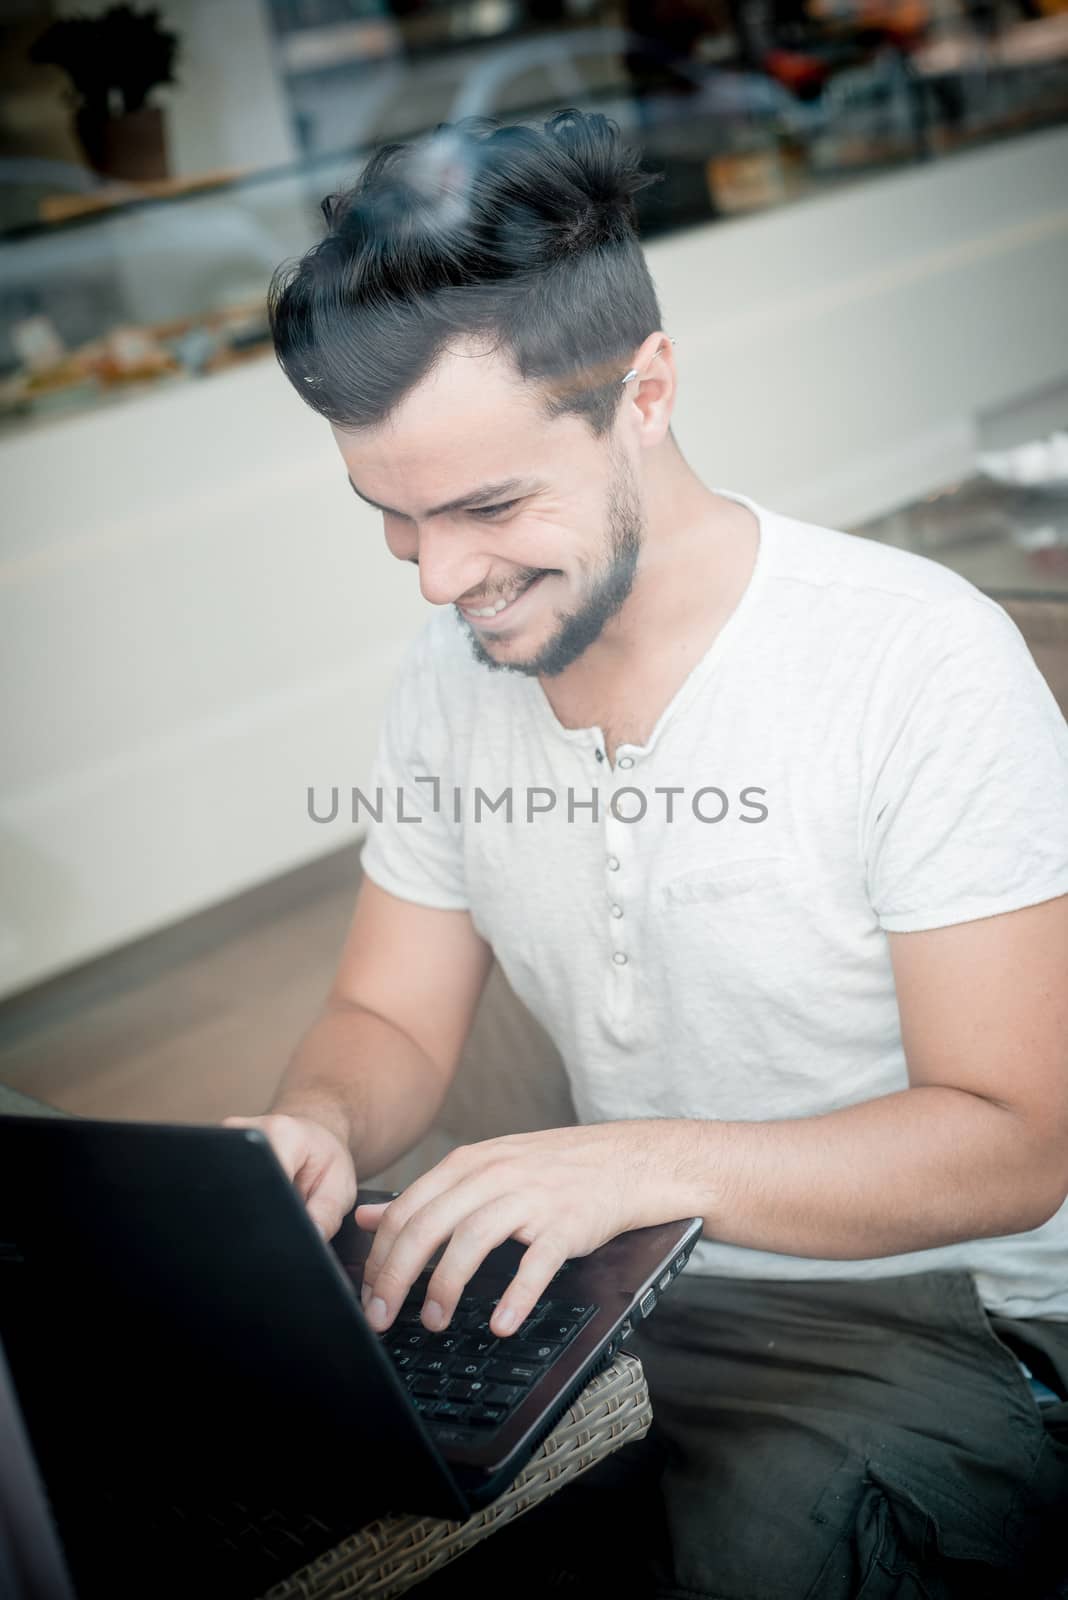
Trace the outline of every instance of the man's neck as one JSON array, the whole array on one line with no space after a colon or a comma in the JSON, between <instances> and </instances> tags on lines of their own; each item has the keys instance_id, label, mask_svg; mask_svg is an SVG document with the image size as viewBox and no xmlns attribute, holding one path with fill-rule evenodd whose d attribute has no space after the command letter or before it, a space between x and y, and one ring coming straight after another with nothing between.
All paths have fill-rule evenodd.
<instances>
[{"instance_id":1,"label":"man's neck","mask_svg":"<svg viewBox=\"0 0 1068 1600\"><path fill-rule=\"evenodd\" d=\"M758 521L749 509L706 488L675 449L672 456L651 472L645 484L647 520L635 583L623 607L584 654L557 678L541 681L547 694L596 693L598 684L616 685L649 677L653 661L701 654L739 601L751 574L759 541Z\"/></svg>"},{"instance_id":2,"label":"man's neck","mask_svg":"<svg viewBox=\"0 0 1068 1600\"><path fill-rule=\"evenodd\" d=\"M650 543L644 586L637 583L622 613L589 650L558 677L540 679L544 695L560 724L567 728L600 727L609 761L614 765L616 748L621 744L645 745L661 716L735 610L751 579L760 541L759 521L748 508L702 489L704 499L691 508L699 514L682 520L673 537Z\"/></svg>"}]
</instances>

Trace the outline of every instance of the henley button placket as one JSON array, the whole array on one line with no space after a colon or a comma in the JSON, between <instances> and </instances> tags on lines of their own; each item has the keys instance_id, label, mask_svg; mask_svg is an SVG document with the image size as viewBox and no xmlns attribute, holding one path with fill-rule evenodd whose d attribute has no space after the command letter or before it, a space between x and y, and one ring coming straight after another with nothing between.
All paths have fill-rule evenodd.
<instances>
[{"instance_id":1,"label":"henley button placket","mask_svg":"<svg viewBox=\"0 0 1068 1600\"><path fill-rule=\"evenodd\" d=\"M633 980L629 978L619 986L612 981L612 1009L617 1026L626 1026L633 1007ZM609 806L604 822L609 843L616 843L617 838L623 843L629 843L627 832L628 822L620 821ZM612 950L612 962L622 980L622 971L631 959L626 950ZM608 913L613 922L620 922L624 916L624 908L613 894L609 896ZM616 769L627 774L635 765L634 755L620 755L616 761ZM603 862L610 872L620 872L620 857L610 853Z\"/></svg>"},{"instance_id":2,"label":"henley button placket","mask_svg":"<svg viewBox=\"0 0 1068 1600\"><path fill-rule=\"evenodd\" d=\"M623 950L616 948L611 951L611 959L617 970L625 968L629 959L628 954ZM610 917L615 921L619 921L623 916L623 908L614 897L610 897L608 908ZM609 813L606 819L606 826L610 837L620 829L620 836L625 838L621 830L627 826L621 823ZM606 860L607 869L611 872L619 871L621 864L619 856L610 853ZM633 758L624 755L617 760L616 765L618 769L628 769L634 766ZM617 991L616 1004L620 1002L622 995Z\"/></svg>"},{"instance_id":3,"label":"henley button placket","mask_svg":"<svg viewBox=\"0 0 1068 1600\"><path fill-rule=\"evenodd\" d=\"M632 951L618 948L617 939L624 914L626 893L620 894L620 885L617 879L607 897L607 910L610 918L608 951L615 974L608 976L606 998L609 1024L618 1039L623 1040L629 1037L635 1018L635 1001ZM620 803L622 815L616 815L611 804L606 805L604 816L606 845L610 848L604 862L609 873L619 873L628 850L633 852L637 842L631 836L632 820L626 820L628 796L624 796ZM617 755L614 766L621 773L628 773L638 764L632 754Z\"/></svg>"}]
</instances>

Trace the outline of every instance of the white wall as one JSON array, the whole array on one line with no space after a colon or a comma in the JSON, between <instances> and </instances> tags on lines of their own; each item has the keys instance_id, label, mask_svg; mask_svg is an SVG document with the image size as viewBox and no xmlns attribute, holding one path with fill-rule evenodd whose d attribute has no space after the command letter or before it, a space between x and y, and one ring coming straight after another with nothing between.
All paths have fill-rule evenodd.
<instances>
[{"instance_id":1,"label":"white wall","mask_svg":"<svg viewBox=\"0 0 1068 1600\"><path fill-rule=\"evenodd\" d=\"M290 162L297 156L286 98L277 72L272 31L264 0L159 0L160 25L179 35L179 49L175 69L176 84L154 90L151 100L164 108L169 170L174 177L185 177L229 168L257 170ZM58 15L82 15L106 11L115 0L58 0L55 9Z\"/></svg>"},{"instance_id":2,"label":"white wall","mask_svg":"<svg viewBox=\"0 0 1068 1600\"><path fill-rule=\"evenodd\" d=\"M383 697L402 646L425 614L411 570L387 557L376 517L350 494L326 424L305 409L269 357L241 370L0 439L0 473L7 511L0 549L0 651L5 689L4 776L0 807L0 992L10 992L344 843L349 830L307 820L305 787L364 784ZM992 411L1068 378L1068 131L1056 131L859 185L849 192L658 242L648 250L682 373L678 439L708 483L741 490L780 508L839 525L913 497L967 469L976 412Z\"/></svg>"},{"instance_id":3,"label":"white wall","mask_svg":"<svg viewBox=\"0 0 1068 1600\"><path fill-rule=\"evenodd\" d=\"M1068 130L1058 130L861 184L843 193L690 235L649 253L688 389L676 431L682 445L712 475L816 520L849 523L903 502L967 469L971 457L974 416L1068 379Z\"/></svg>"},{"instance_id":4,"label":"white wall","mask_svg":"<svg viewBox=\"0 0 1068 1600\"><path fill-rule=\"evenodd\" d=\"M171 171L178 177L225 168L256 170L286 164L298 157L287 100L277 71L272 34L264 0L164 0L163 17L181 36L183 49L176 75L182 82L167 94L167 124Z\"/></svg>"}]
</instances>

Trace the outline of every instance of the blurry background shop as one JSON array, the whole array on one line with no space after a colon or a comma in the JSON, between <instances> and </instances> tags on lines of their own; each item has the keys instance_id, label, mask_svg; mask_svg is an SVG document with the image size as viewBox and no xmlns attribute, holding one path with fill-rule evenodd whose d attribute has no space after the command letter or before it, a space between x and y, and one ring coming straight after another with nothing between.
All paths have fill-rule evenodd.
<instances>
[{"instance_id":1,"label":"blurry background shop","mask_svg":"<svg viewBox=\"0 0 1068 1600\"><path fill-rule=\"evenodd\" d=\"M352 497L326 424L301 405L277 369L266 337L265 290L272 269L321 235L320 200L355 177L370 147L472 114L527 121L569 104L610 114L663 179L640 197L642 227L682 377L677 437L703 478L795 514L906 544L950 562L990 592L1068 602L1068 146L1067 0L164 0L157 6L0 0L0 645L4 687L0 856L0 1078L49 1087L19 1043L63 1007L49 984L149 938L274 882L330 881L358 835L344 806L331 824L311 820L306 796L365 784L384 695L402 650L426 612L409 571L388 558L375 515ZM59 1083L58 1100L131 1114L147 1105L127 1088L101 1100ZM151 1102L177 1115L213 1113L206 1075L201 1098ZM303 1000L279 1026L278 1065L305 1020ZM263 959L248 993L266 999L278 973ZM333 950L325 938L315 957L326 983Z\"/></svg>"},{"instance_id":2,"label":"blurry background shop","mask_svg":"<svg viewBox=\"0 0 1068 1600\"><path fill-rule=\"evenodd\" d=\"M1068 0L239 0L170 0L158 7L36 0L2 0L0 48L0 225L5 243L0 289L0 367L3 416L17 419L93 402L130 378L164 380L228 366L263 342L263 276L282 255L301 249L319 225L318 200L328 187L353 174L366 149L469 114L529 119L571 103L615 118L664 179L641 199L646 238L835 191L853 183L1068 121ZM126 336L108 349L107 335L122 323Z\"/></svg>"}]
</instances>

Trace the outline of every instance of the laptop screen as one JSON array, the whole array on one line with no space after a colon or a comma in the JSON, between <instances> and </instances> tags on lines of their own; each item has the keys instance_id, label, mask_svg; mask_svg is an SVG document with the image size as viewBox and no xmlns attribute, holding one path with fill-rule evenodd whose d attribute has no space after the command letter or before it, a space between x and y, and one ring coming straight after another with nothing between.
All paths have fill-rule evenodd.
<instances>
[{"instance_id":1,"label":"laptop screen","mask_svg":"<svg viewBox=\"0 0 1068 1600\"><path fill-rule=\"evenodd\" d=\"M15 1395L6 1359L0 1345L0 1594L19 1600L75 1600L74 1592Z\"/></svg>"}]
</instances>

